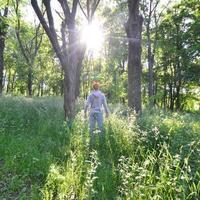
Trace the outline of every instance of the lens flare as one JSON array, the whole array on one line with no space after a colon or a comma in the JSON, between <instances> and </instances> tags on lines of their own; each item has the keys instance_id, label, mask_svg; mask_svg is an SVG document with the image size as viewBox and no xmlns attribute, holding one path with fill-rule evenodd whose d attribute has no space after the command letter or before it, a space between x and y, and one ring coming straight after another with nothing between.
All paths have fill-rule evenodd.
<instances>
[{"instance_id":1,"label":"lens flare","mask_svg":"<svg viewBox=\"0 0 200 200\"><path fill-rule=\"evenodd\" d=\"M93 52L94 53L98 53L100 51L104 41L104 36L102 27L98 21L93 21L93 22L84 26L81 33L81 42L85 44L86 44L88 50Z\"/></svg>"}]
</instances>

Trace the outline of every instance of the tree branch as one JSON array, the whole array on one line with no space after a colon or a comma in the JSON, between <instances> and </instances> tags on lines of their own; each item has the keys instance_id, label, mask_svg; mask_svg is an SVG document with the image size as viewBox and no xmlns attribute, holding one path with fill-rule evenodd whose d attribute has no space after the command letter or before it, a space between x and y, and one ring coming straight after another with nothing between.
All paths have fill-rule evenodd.
<instances>
[{"instance_id":1,"label":"tree branch","mask_svg":"<svg viewBox=\"0 0 200 200\"><path fill-rule=\"evenodd\" d=\"M76 15L77 9L77 7L79 0L73 0L72 12L71 13L71 17L74 21Z\"/></svg>"},{"instance_id":2,"label":"tree branch","mask_svg":"<svg viewBox=\"0 0 200 200\"><path fill-rule=\"evenodd\" d=\"M61 30L62 44L62 48L64 55L67 55L67 49L66 34L66 25L67 25L65 21L63 21L61 26Z\"/></svg>"},{"instance_id":3,"label":"tree branch","mask_svg":"<svg viewBox=\"0 0 200 200\"><path fill-rule=\"evenodd\" d=\"M40 22L42 25L51 42L56 54L62 63L62 52L58 42L56 38L55 39L53 34L52 34L50 29L47 24L46 20L45 20L39 7L38 4L37 0L31 0L31 3L34 10L40 21Z\"/></svg>"},{"instance_id":4,"label":"tree branch","mask_svg":"<svg viewBox=\"0 0 200 200\"><path fill-rule=\"evenodd\" d=\"M78 3L82 12L88 21L91 22L95 12L100 2L100 0L96 0L92 1L91 0L87 0L86 5L87 14L86 12L85 12L83 7L82 6L80 2L80 0L78 2Z\"/></svg>"},{"instance_id":5,"label":"tree branch","mask_svg":"<svg viewBox=\"0 0 200 200\"><path fill-rule=\"evenodd\" d=\"M68 23L70 20L71 14L68 4L66 0L58 0L58 1L60 4L62 9L65 16L65 19Z\"/></svg>"},{"instance_id":6,"label":"tree branch","mask_svg":"<svg viewBox=\"0 0 200 200\"><path fill-rule=\"evenodd\" d=\"M38 51L41 45L43 37L42 38L43 34L40 34L39 36L40 25L42 24L40 24L36 27L35 40L35 46L34 53L34 57L36 57ZM38 42L38 37L40 37L39 40Z\"/></svg>"},{"instance_id":7,"label":"tree branch","mask_svg":"<svg viewBox=\"0 0 200 200\"><path fill-rule=\"evenodd\" d=\"M62 15L56 10L55 11L56 13L60 18L63 22L64 20L64 19Z\"/></svg>"},{"instance_id":8,"label":"tree branch","mask_svg":"<svg viewBox=\"0 0 200 200\"><path fill-rule=\"evenodd\" d=\"M97 3L96 0L94 4L91 8L91 19L92 19L97 8L100 2L100 0L97 0Z\"/></svg>"},{"instance_id":9,"label":"tree branch","mask_svg":"<svg viewBox=\"0 0 200 200\"><path fill-rule=\"evenodd\" d=\"M28 65L30 65L30 60L27 54L25 53L28 52L28 49L25 48L23 44L19 33L20 27L20 22L18 8L19 10L19 0L16 0L15 8L15 12L17 19L17 24L15 28L16 36L19 43L20 48L23 55Z\"/></svg>"},{"instance_id":10,"label":"tree branch","mask_svg":"<svg viewBox=\"0 0 200 200\"><path fill-rule=\"evenodd\" d=\"M49 25L50 30L56 40L57 40L57 35L55 29L54 22L51 9L51 5L50 4L51 0L43 0L44 6L45 4L48 19Z\"/></svg>"},{"instance_id":11,"label":"tree branch","mask_svg":"<svg viewBox=\"0 0 200 200\"><path fill-rule=\"evenodd\" d=\"M86 18L87 20L88 18L88 17L83 8L80 2L80 0L78 2L81 10L84 15Z\"/></svg>"},{"instance_id":12,"label":"tree branch","mask_svg":"<svg viewBox=\"0 0 200 200\"><path fill-rule=\"evenodd\" d=\"M87 0L87 18L89 22L90 19L90 0Z\"/></svg>"}]
</instances>

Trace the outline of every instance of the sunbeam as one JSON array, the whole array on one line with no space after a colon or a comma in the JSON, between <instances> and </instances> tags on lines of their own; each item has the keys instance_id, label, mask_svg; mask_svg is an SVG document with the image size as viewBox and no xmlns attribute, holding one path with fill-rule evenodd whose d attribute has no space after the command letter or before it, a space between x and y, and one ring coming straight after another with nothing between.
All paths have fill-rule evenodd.
<instances>
[{"instance_id":1,"label":"sunbeam","mask_svg":"<svg viewBox=\"0 0 200 200\"><path fill-rule=\"evenodd\" d=\"M84 26L83 27L81 33L81 42L85 44L86 44L88 50L95 54L98 54L100 51L102 47L104 40L103 28L102 27L100 23L101 22L94 20L96 21L91 22L91 23Z\"/></svg>"}]
</instances>

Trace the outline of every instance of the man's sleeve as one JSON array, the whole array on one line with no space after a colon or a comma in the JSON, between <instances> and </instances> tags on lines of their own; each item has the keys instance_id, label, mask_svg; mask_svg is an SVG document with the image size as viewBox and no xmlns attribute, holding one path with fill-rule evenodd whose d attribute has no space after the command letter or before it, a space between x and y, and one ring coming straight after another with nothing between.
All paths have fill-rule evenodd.
<instances>
[{"instance_id":1,"label":"man's sleeve","mask_svg":"<svg viewBox=\"0 0 200 200\"><path fill-rule=\"evenodd\" d=\"M105 110L106 113L109 114L109 111L106 99L105 95L103 95L103 106Z\"/></svg>"}]
</instances>

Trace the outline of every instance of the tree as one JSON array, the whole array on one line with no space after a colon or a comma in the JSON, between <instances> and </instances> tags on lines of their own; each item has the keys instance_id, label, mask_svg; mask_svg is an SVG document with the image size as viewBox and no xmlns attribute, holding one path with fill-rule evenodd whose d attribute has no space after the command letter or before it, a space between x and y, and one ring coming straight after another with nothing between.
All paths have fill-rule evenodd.
<instances>
[{"instance_id":1,"label":"tree","mask_svg":"<svg viewBox=\"0 0 200 200\"><path fill-rule=\"evenodd\" d=\"M79 39L79 35L78 31L76 27L76 21L77 9L78 5L83 9L79 0L73 0L71 8L68 0L58 0L62 10L62 12L56 12L60 15L61 23L60 31L61 43L59 40L56 30L54 22L55 20L54 16L52 12L52 6L50 0L43 0L42 3L44 6L46 11L47 19L44 16L38 4L37 0L31 0L31 4L43 27L45 31L48 36L63 69L64 73L64 104L65 118L72 119L75 113L75 101L79 93L80 83L80 76L85 50L85 46L80 44ZM87 6L87 12L84 12L85 16L88 17L88 20L91 21L95 11L100 1L101 0L95 0L93 1L87 0L86 4Z\"/></svg>"},{"instance_id":2,"label":"tree","mask_svg":"<svg viewBox=\"0 0 200 200\"><path fill-rule=\"evenodd\" d=\"M192 96L192 87L195 91L199 86L199 57L200 53L199 48L199 29L200 21L198 16L199 4L198 5L199 0L194 0L192 1L188 0L186 1L182 1L181 3L174 6L165 13L164 18L159 25L159 54L159 62L160 68L158 71L160 82L160 89L163 90L162 99L162 105L172 110L181 110L186 104L188 100L191 100L191 97L195 98L194 93Z\"/></svg>"},{"instance_id":3,"label":"tree","mask_svg":"<svg viewBox=\"0 0 200 200\"><path fill-rule=\"evenodd\" d=\"M157 23L154 23L157 17L156 15L157 13L157 7L160 1L161 0L143 0L142 4L142 8L144 19L144 23L146 30L146 36L147 50L147 54L148 72L148 89L149 105L152 106L153 106L154 85L153 70L154 60L154 56L156 45L155 45L157 38L157 29ZM155 32L154 37L154 41L152 37L153 33L153 27Z\"/></svg>"},{"instance_id":4,"label":"tree","mask_svg":"<svg viewBox=\"0 0 200 200\"><path fill-rule=\"evenodd\" d=\"M35 25L34 29L32 32L34 33L29 34L29 36L28 41L22 39L20 32L23 27L21 27L21 21L23 22L20 18L19 4L19 0L16 0L14 7L16 16L16 28L15 26L16 31L16 35L19 45L21 51L23 56L24 56L28 68L27 87L29 96L32 96L33 75L33 70L34 64L37 54L38 51L42 42L42 39L43 33L41 33L40 28L41 25ZM23 35L27 35L26 34L24 30ZM29 29L27 28L26 28L27 30ZM29 32L30 33L31 29Z\"/></svg>"},{"instance_id":5,"label":"tree","mask_svg":"<svg viewBox=\"0 0 200 200\"><path fill-rule=\"evenodd\" d=\"M62 72L58 59L57 59L47 36L43 33L41 44L36 57L35 56L34 65L32 69L32 96L55 95L61 95L63 91L61 91L63 79ZM27 85L29 70L30 66L28 65L27 61L22 52L18 41L16 38L16 33L15 29L9 28L6 39L6 47L4 53L4 62L5 66L4 71L4 75L5 83L4 90L6 93L10 93L14 95L28 95L28 90ZM32 49L27 55L32 55L34 48L30 48L31 46L31 39L35 33L35 26L26 23L21 20L20 37L24 46L28 51ZM12 27L12 25L9 26Z\"/></svg>"},{"instance_id":6,"label":"tree","mask_svg":"<svg viewBox=\"0 0 200 200\"><path fill-rule=\"evenodd\" d=\"M1 7L0 10L0 96L1 96L3 89L3 79L4 63L4 56L5 40L6 34L7 32L8 24L6 20L8 15L8 1L1 10Z\"/></svg>"},{"instance_id":7,"label":"tree","mask_svg":"<svg viewBox=\"0 0 200 200\"><path fill-rule=\"evenodd\" d=\"M126 31L128 39L129 44L128 45L128 104L130 108L135 109L136 113L140 113L142 111L141 102L141 75L142 71L141 62L141 38L142 28L143 18L139 13L139 0L128 0L129 17L126 26Z\"/></svg>"}]
</instances>

